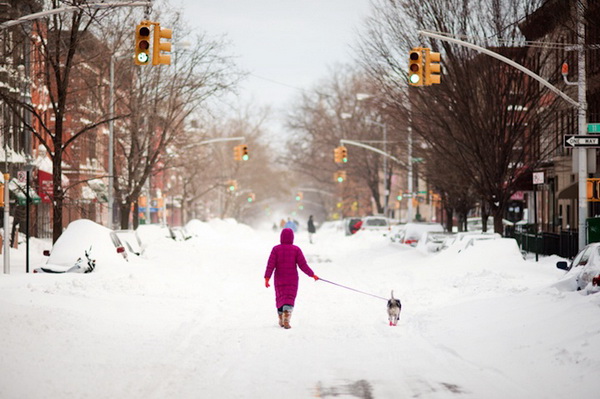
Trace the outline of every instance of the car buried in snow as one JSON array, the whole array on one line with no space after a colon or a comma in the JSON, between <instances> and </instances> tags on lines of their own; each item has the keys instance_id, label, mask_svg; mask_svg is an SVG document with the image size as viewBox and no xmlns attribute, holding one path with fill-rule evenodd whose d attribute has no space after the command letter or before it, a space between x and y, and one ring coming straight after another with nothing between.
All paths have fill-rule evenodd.
<instances>
[{"instance_id":1,"label":"car buried in snow","mask_svg":"<svg viewBox=\"0 0 600 399\"><path fill-rule=\"evenodd\" d=\"M567 261L558 261L556 267L567 272L557 285L560 288L567 290L578 291L582 291L587 294L600 292L600 243L591 243L584 247L569 264Z\"/></svg>"},{"instance_id":2,"label":"car buried in snow","mask_svg":"<svg viewBox=\"0 0 600 399\"><path fill-rule=\"evenodd\" d=\"M34 269L34 273L88 273L96 269L96 265L101 268L109 264L122 264L128 260L126 250L115 232L105 227L85 219L81 219L71 222L54 244L51 251L44 251L44 255L49 256L46 264L38 268ZM91 260L95 261L92 268L91 264ZM85 256L88 262L83 261Z\"/></svg>"}]
</instances>

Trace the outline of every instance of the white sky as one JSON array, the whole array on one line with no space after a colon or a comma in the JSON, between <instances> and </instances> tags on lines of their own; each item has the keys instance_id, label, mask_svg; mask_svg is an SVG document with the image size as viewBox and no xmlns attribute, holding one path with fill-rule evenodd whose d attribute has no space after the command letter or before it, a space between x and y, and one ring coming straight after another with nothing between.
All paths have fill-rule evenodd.
<instances>
[{"instance_id":1,"label":"white sky","mask_svg":"<svg viewBox=\"0 0 600 399\"><path fill-rule=\"evenodd\" d=\"M317 84L320 79L327 77L329 70L338 63L351 62L355 57L351 47L357 42L357 33L369 11L369 0L174 0L174 4L181 4L186 18L194 27L211 35L226 34L231 43L230 51L240 58L236 61L242 69L252 74L243 84L242 93L244 99L272 105L275 111L288 103L300 93L295 87L308 89Z\"/></svg>"}]
</instances>

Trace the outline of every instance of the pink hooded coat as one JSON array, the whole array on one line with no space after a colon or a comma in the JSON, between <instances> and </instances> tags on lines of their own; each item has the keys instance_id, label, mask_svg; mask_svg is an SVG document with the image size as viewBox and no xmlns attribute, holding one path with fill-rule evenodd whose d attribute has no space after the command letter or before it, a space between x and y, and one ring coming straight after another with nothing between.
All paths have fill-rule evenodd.
<instances>
[{"instance_id":1,"label":"pink hooded coat","mask_svg":"<svg viewBox=\"0 0 600 399\"><path fill-rule=\"evenodd\" d=\"M284 228L281 233L280 240L281 244L274 246L270 254L264 277L269 279L275 271L274 283L276 295L276 304L277 308L287 305L294 306L295 300L297 294L299 277L297 266L306 274L310 277L314 276L314 273L308 265L300 248L294 245L293 246L294 234L290 228Z\"/></svg>"}]
</instances>

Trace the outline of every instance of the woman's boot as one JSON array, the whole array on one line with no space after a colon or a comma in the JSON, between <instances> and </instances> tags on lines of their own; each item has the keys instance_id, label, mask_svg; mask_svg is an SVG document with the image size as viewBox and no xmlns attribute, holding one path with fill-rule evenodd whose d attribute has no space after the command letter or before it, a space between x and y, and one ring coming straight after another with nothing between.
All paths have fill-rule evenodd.
<instances>
[{"instance_id":1,"label":"woman's boot","mask_svg":"<svg viewBox=\"0 0 600 399\"><path fill-rule=\"evenodd\" d=\"M284 327L284 323L283 318L284 317L283 313L278 313L279 319L279 325L280 327Z\"/></svg>"},{"instance_id":2,"label":"woman's boot","mask_svg":"<svg viewBox=\"0 0 600 399\"><path fill-rule=\"evenodd\" d=\"M286 309L283 313L283 327L286 329L290 329L291 327L290 323L291 315L291 311L287 310Z\"/></svg>"}]
</instances>

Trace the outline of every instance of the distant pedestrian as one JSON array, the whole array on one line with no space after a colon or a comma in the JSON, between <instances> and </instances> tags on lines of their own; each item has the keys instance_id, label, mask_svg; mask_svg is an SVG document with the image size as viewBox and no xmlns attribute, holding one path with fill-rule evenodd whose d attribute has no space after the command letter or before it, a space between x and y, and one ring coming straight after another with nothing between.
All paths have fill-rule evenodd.
<instances>
[{"instance_id":1,"label":"distant pedestrian","mask_svg":"<svg viewBox=\"0 0 600 399\"><path fill-rule=\"evenodd\" d=\"M289 218L288 217L288 221L285 223L284 228L289 228L294 232L298 231L297 230L297 224Z\"/></svg>"},{"instance_id":2,"label":"distant pedestrian","mask_svg":"<svg viewBox=\"0 0 600 399\"><path fill-rule=\"evenodd\" d=\"M287 329L291 328L290 323L291 315L295 305L295 299L297 294L299 277L298 272L298 267L307 275L317 281L319 278L314 273L307 263L302 251L298 246L293 245L294 237L293 231L289 228L284 228L281 233L279 245L274 246L270 254L264 276L265 282L265 287L270 288L269 281L274 272L274 279L276 299L276 303L279 319L279 325Z\"/></svg>"},{"instance_id":3,"label":"distant pedestrian","mask_svg":"<svg viewBox=\"0 0 600 399\"><path fill-rule=\"evenodd\" d=\"M312 238L312 236L316 231L313 219L313 215L310 215L309 218L307 225L308 234L309 238L309 242L312 244L313 243Z\"/></svg>"}]
</instances>

